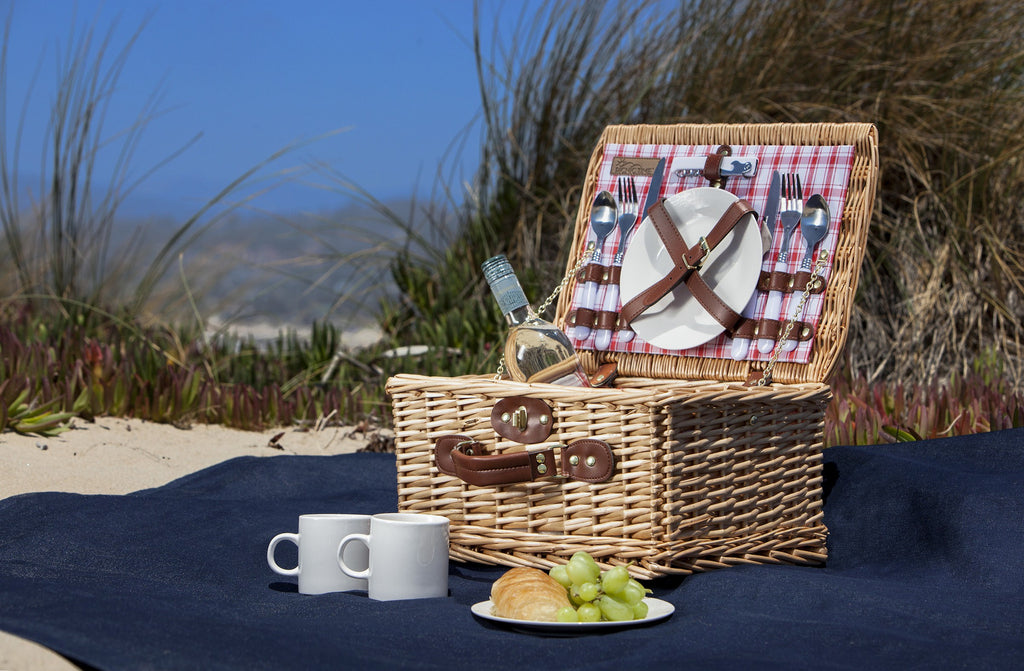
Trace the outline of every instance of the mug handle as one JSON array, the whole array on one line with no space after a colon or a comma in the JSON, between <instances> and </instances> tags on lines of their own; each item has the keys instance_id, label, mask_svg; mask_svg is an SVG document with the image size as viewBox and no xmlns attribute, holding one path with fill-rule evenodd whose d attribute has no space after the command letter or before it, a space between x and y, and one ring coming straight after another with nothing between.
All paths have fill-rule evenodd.
<instances>
[{"instance_id":1,"label":"mug handle","mask_svg":"<svg viewBox=\"0 0 1024 671\"><path fill-rule=\"evenodd\" d=\"M288 569L280 567L277 563L274 556L275 550L278 544L282 541L292 541L298 548L300 535L292 533L281 533L274 537L269 544L267 552L267 560L270 567L275 573L286 576L292 576L300 574L298 564L295 568Z\"/></svg>"},{"instance_id":2,"label":"mug handle","mask_svg":"<svg viewBox=\"0 0 1024 671\"><path fill-rule=\"evenodd\" d=\"M363 543L369 550L371 541L369 535L365 534L349 534L342 539L338 548L338 562L341 569L344 573L350 577L360 579L368 579L370 576L370 570L369 566L364 571L356 571L349 568L345 563L343 557L344 550L348 543L352 541L358 541Z\"/></svg>"}]
</instances>

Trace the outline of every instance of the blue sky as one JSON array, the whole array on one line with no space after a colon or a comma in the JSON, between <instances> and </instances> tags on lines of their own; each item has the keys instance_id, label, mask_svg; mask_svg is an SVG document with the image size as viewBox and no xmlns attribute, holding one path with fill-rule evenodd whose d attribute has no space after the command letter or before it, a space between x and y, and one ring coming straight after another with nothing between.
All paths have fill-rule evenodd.
<instances>
[{"instance_id":1,"label":"blue sky","mask_svg":"<svg viewBox=\"0 0 1024 671\"><path fill-rule=\"evenodd\" d=\"M153 93L160 91L160 108L167 113L149 123L132 165L139 174L202 132L200 142L145 181L134 202L148 208L191 208L278 149L338 129L348 130L303 148L277 167L323 162L380 198L401 197L431 188L437 168L449 144L477 118L480 102L472 50L473 0L297 0L204 1L200 0L13 0L12 37L8 46L7 131L11 139L34 71L40 67L24 132L20 173L37 175L46 117L56 86L56 55L66 49L71 31L96 26L97 42L116 20L113 52L124 46L143 21L149 18L130 54L106 121L108 134L128 127ZM344 203L344 194L297 186L262 196L256 204L275 211L331 209ZM461 160L468 178L476 164L478 133L474 132ZM497 1L484 0L483 36L491 35ZM504 11L516 18L521 6L513 1ZM11 0L0 0L3 19L12 8ZM37 188L32 178L22 185Z\"/></svg>"}]
</instances>

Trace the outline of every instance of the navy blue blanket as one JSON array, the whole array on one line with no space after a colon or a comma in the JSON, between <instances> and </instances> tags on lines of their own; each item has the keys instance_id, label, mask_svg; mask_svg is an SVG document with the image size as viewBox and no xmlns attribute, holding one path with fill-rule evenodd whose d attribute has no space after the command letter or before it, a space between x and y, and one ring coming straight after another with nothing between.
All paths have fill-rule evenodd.
<instances>
[{"instance_id":1,"label":"navy blue blanket","mask_svg":"<svg viewBox=\"0 0 1024 671\"><path fill-rule=\"evenodd\" d=\"M677 610L666 623L574 638L551 638L515 632L474 618L469 605L487 598L490 585L505 568L451 563L449 598L399 602L373 602L363 594L299 595L293 579L278 577L265 564L266 543L279 531L296 531L298 514L317 512L379 512L397 509L393 455L360 454L324 457L239 458L158 488L123 496L29 493L0 501L0 628L48 647L85 666L101 669L327 669L393 666L416 669L644 668L747 669L1020 668L1024 661L1024 429L950 439L891 446L831 448L826 454L829 489L825 509L830 555L827 567L751 566L650 582L657 597L673 602ZM283 544L279 560L293 562Z\"/></svg>"}]
</instances>

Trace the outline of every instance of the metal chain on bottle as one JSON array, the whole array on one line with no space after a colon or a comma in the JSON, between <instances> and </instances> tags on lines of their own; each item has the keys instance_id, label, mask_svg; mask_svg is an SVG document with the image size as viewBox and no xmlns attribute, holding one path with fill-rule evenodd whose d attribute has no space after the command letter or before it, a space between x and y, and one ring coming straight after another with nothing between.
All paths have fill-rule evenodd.
<instances>
[{"instance_id":1,"label":"metal chain on bottle","mask_svg":"<svg viewBox=\"0 0 1024 671\"><path fill-rule=\"evenodd\" d=\"M589 259L589 255L584 253L576 264L561 280L544 302L537 308L536 313L541 316L544 312L578 272ZM493 381L500 381L504 373L505 357L502 353Z\"/></svg>"},{"instance_id":2,"label":"metal chain on bottle","mask_svg":"<svg viewBox=\"0 0 1024 671\"><path fill-rule=\"evenodd\" d=\"M822 250L819 255L804 291L798 303L777 342L768 361L761 377L756 384L760 387L769 384L771 376L771 372L778 361L783 343L787 340L796 322L797 315L801 315L805 304L818 281L818 277L823 270L828 258L828 251Z\"/></svg>"}]
</instances>

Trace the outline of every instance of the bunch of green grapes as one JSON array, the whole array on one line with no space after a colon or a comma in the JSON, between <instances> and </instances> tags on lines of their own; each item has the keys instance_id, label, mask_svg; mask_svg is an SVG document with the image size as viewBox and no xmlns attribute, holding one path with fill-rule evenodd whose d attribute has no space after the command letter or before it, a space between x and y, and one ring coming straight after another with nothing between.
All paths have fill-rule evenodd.
<instances>
[{"instance_id":1,"label":"bunch of green grapes","mask_svg":"<svg viewBox=\"0 0 1024 671\"><path fill-rule=\"evenodd\" d=\"M553 566L548 574L567 589L572 606L566 606L560 609L557 615L558 622L580 622L623 621L644 619L648 612L648 605L642 600L648 591L636 580L632 578L624 566L615 566L603 572L589 553L580 551L575 553L567 564Z\"/></svg>"}]
</instances>

